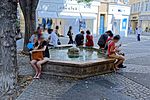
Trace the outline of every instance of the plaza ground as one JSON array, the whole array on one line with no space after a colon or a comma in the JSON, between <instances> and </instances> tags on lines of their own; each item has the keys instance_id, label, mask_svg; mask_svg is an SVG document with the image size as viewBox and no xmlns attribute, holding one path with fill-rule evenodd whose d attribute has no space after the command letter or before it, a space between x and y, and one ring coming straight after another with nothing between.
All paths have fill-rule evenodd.
<instances>
[{"instance_id":1,"label":"plaza ground","mask_svg":"<svg viewBox=\"0 0 150 100\"><path fill-rule=\"evenodd\" d=\"M75 80L68 78L64 77L52 76L42 75L42 78L38 80L33 80L31 83L25 90L18 98L17 100L150 100L150 78L149 80L150 74L150 52L149 54L150 48L150 37L148 36L142 36L142 41L137 43L135 35L128 35L130 36L126 38L122 38L121 43L123 44L122 48L123 52L125 52L126 56L126 60L125 64L127 67L126 69L122 69L116 73L111 73L88 78L81 80ZM20 56L18 60L21 65L19 65L19 74L22 75L33 75L33 70L29 64L28 63L29 59L26 57ZM61 38L62 43L67 43L68 38ZM22 48L21 43L21 39L19 43L18 41L18 50ZM98 39L95 39L95 44L97 40Z\"/></svg>"}]
</instances>

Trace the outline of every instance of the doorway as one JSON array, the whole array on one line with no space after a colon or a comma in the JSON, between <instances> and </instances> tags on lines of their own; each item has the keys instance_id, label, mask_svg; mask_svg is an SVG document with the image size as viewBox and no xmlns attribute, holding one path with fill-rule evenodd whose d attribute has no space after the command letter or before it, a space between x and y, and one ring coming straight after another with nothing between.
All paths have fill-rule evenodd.
<instances>
[{"instance_id":1,"label":"doorway","mask_svg":"<svg viewBox=\"0 0 150 100\"><path fill-rule=\"evenodd\" d=\"M105 16L106 15L102 14L100 16L100 25L99 30L99 34L103 34L105 30L104 28L105 26Z\"/></svg>"}]
</instances>

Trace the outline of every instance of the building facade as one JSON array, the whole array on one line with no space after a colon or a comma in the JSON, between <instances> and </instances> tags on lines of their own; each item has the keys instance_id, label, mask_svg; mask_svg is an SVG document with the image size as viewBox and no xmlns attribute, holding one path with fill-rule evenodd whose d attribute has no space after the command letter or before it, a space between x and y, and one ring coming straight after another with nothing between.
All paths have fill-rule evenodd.
<instances>
[{"instance_id":1,"label":"building facade","mask_svg":"<svg viewBox=\"0 0 150 100\"><path fill-rule=\"evenodd\" d=\"M93 33L91 34L98 35L102 34L106 31L109 30L113 30L114 33L119 34L124 34L124 36L127 36L128 18L130 12L129 10L129 6L127 6L128 2L128 0L104 0L92 2L89 4L88 5L84 3L77 3L77 0L39 0L39 3L36 12L36 20L37 26L41 25L43 22L47 23L47 20L51 20L51 24L52 22L51 28L53 28L54 29L57 24L60 27L59 34L65 36L67 36L67 32L70 25L71 26L73 27L73 33L75 34L79 33L80 30L84 30L88 29ZM21 30L24 30L24 21L22 13L19 14L21 14L20 16ZM121 16L119 17L117 19L117 16ZM124 25L127 27L122 27ZM126 9L125 11L122 9ZM114 11L111 10L115 9L114 10ZM43 20L44 18L44 22Z\"/></svg>"},{"instance_id":2,"label":"building facade","mask_svg":"<svg viewBox=\"0 0 150 100\"><path fill-rule=\"evenodd\" d=\"M130 20L130 24L133 30L133 33L134 31L137 26L141 26L143 30L143 32L150 32L150 0L130 0L129 4L131 5L131 13Z\"/></svg>"},{"instance_id":3,"label":"building facade","mask_svg":"<svg viewBox=\"0 0 150 100\"><path fill-rule=\"evenodd\" d=\"M51 29L52 28L54 29L57 24L60 27L59 34L65 36L67 36L67 32L69 28L69 26L72 26L73 28L73 32L74 34L78 34L80 30L85 30L89 29L93 34L97 34L98 29L97 25L98 11L98 7L100 4L100 2L92 2L88 5L83 3L78 3L77 0L40 0L36 11L37 18L37 26L41 24L42 24L42 20L44 20L51 19L52 23Z\"/></svg>"},{"instance_id":4,"label":"building facade","mask_svg":"<svg viewBox=\"0 0 150 100\"><path fill-rule=\"evenodd\" d=\"M123 36L127 36L128 29L128 25L130 12L130 6L126 5L128 4L128 0L102 0L101 3L101 4L99 8L99 34L103 34L106 30L112 30L114 34L119 34Z\"/></svg>"}]
</instances>

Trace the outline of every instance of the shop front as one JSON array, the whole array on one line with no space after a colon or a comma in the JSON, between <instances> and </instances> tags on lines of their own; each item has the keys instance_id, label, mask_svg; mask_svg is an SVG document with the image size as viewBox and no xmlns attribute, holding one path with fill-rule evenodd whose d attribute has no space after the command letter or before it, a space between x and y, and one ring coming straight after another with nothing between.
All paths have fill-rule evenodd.
<instances>
[{"instance_id":1,"label":"shop front","mask_svg":"<svg viewBox=\"0 0 150 100\"><path fill-rule=\"evenodd\" d=\"M132 33L136 34L135 33L135 29L138 25L139 18L139 14L132 14L130 17L130 25L132 28Z\"/></svg>"},{"instance_id":2,"label":"shop front","mask_svg":"<svg viewBox=\"0 0 150 100\"><path fill-rule=\"evenodd\" d=\"M123 36L127 37L128 29L129 18L130 12L130 7L128 6L116 4L110 4L108 10L109 8L108 13L108 25L107 30L111 30L115 33L113 34L121 34L119 35Z\"/></svg>"},{"instance_id":3,"label":"shop front","mask_svg":"<svg viewBox=\"0 0 150 100\"><path fill-rule=\"evenodd\" d=\"M47 24L47 20L51 20L51 24L53 24L49 27L54 29L57 24L60 27L59 34L65 36L67 36L67 32L70 25L71 26L73 27L73 33L75 34L79 33L80 30L84 30L88 29L94 34L98 33L97 32L97 22L98 8L99 2L94 2L89 5L85 4L78 4L76 0L40 0L37 9L36 13L37 15L37 27L39 24L43 24L43 19L44 19L46 23L44 24Z\"/></svg>"},{"instance_id":4,"label":"shop front","mask_svg":"<svg viewBox=\"0 0 150 100\"><path fill-rule=\"evenodd\" d=\"M139 21L142 28L144 32L150 32L150 15L140 15L139 17Z\"/></svg>"}]
</instances>

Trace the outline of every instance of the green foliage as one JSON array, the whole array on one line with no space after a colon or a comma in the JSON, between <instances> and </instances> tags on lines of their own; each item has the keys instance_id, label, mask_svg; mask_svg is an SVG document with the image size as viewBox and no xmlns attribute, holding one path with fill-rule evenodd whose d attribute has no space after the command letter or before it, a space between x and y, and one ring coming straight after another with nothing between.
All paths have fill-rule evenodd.
<instances>
[{"instance_id":1,"label":"green foliage","mask_svg":"<svg viewBox=\"0 0 150 100\"><path fill-rule=\"evenodd\" d=\"M93 1L95 0L77 0L79 4L80 3L83 2L88 3Z\"/></svg>"}]
</instances>

